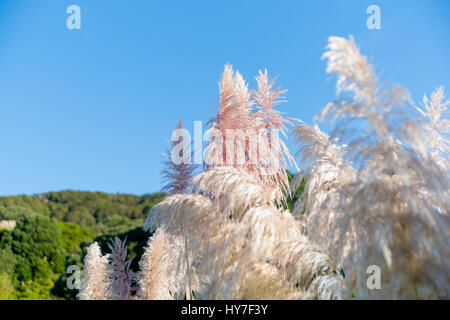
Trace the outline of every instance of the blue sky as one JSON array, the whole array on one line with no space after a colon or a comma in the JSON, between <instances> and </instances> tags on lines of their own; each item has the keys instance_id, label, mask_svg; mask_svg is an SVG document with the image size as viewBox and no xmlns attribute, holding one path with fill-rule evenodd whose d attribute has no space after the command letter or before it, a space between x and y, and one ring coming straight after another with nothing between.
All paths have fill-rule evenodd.
<instances>
[{"instance_id":1,"label":"blue sky","mask_svg":"<svg viewBox=\"0 0 450 320\"><path fill-rule=\"evenodd\" d=\"M409 89L415 102L419 104L423 96L442 84L450 91L450 1L435 1L298 1L235 1L69 0L0 0L0 195L29 194L69 189L141 194L158 191L160 187L160 152L164 151L172 129L181 117L188 129L192 130L194 120L209 120L217 111L218 95L217 84L225 63L229 62L254 86L254 79L259 69L267 68L270 75L279 75L278 84L287 89L287 102L279 107L289 115L311 123L313 116L335 95L333 82L325 72L325 61L320 59L329 36L354 36L363 53L372 58L378 72ZM366 26L366 7L375 3L381 7L381 30L368 30ZM66 26L66 9L71 3L81 7L81 30L68 30Z\"/></svg>"}]
</instances>

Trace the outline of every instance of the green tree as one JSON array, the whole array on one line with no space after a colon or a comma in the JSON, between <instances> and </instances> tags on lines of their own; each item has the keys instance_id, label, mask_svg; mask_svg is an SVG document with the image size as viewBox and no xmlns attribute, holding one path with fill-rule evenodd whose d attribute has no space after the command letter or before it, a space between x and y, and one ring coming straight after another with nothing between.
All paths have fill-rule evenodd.
<instances>
[{"instance_id":1,"label":"green tree","mask_svg":"<svg viewBox=\"0 0 450 320\"><path fill-rule=\"evenodd\" d=\"M16 299L15 292L15 290L12 284L12 282L9 275L5 272L0 272L0 300L12 300Z\"/></svg>"}]
</instances>

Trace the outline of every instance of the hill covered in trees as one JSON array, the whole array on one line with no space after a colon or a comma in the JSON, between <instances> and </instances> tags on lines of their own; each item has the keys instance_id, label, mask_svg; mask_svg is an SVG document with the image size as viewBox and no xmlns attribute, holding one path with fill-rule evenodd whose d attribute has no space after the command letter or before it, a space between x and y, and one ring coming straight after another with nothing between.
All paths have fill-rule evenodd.
<instances>
[{"instance_id":1,"label":"hill covered in trees","mask_svg":"<svg viewBox=\"0 0 450 320\"><path fill-rule=\"evenodd\" d=\"M127 238L129 257L141 255L149 234L142 231L143 221L151 208L165 198L165 193L146 194L141 196L122 194L110 194L99 192L68 191L43 193L31 196L27 195L0 197L0 221L15 221L15 226L11 228L0 227L0 299L75 299L76 290L69 290L66 284L67 278L66 271L68 266L77 265L81 268L86 246L95 240L103 247L117 235L121 238ZM131 268L137 268L137 258Z\"/></svg>"}]
</instances>

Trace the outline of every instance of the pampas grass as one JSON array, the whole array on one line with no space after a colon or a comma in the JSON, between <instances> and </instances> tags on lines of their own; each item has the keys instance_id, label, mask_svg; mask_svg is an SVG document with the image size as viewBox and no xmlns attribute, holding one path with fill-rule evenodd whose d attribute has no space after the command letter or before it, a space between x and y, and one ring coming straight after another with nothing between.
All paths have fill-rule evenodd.
<instances>
[{"instance_id":1,"label":"pampas grass","mask_svg":"<svg viewBox=\"0 0 450 320\"><path fill-rule=\"evenodd\" d=\"M209 123L211 133L203 172L193 176L193 167L177 167L167 158L163 176L169 196L150 210L143 227L145 231L153 233L142 257L138 274L128 276L129 262L125 262L126 248L118 241L112 248L111 259L102 255L96 243L90 246L85 261L85 276L79 298L86 299L313 299L381 298L386 299L449 298L450 270L449 180L448 147L449 120L445 118L449 104L442 87L423 99L423 107L416 106L403 86L380 83L373 67L361 53L353 38L330 37L324 57L327 61L327 72L336 76L337 98L326 105L311 125L284 117L275 107L284 101L285 90L276 87L266 71L258 73L256 90L250 90L240 73L226 65L219 86L219 108L216 116ZM289 185L285 168L296 164L281 137L295 121L292 136L298 148L296 155L303 168ZM367 267L378 265L381 271L381 288L373 291L367 287ZM305 190L297 201L292 212L280 206L305 180ZM247 161L254 155L249 143L261 134L269 141L256 151L258 162ZM231 140L226 134L229 129L245 129L246 139ZM231 148L242 147L245 160L241 163L236 155L229 157ZM334 129L328 134L320 130L318 123L328 121ZM278 159L280 166L274 168L274 156ZM281 136L271 133L272 128L278 130Z\"/></svg>"},{"instance_id":2,"label":"pampas grass","mask_svg":"<svg viewBox=\"0 0 450 320\"><path fill-rule=\"evenodd\" d=\"M450 271L448 267L450 254L449 220L447 214L449 206L448 163L440 152L446 150L441 133L447 131L448 120L439 119L448 105L442 102L444 94L440 88L432 97L431 103L424 99L426 112L417 108L428 123L411 112L413 105L406 90L398 85L388 87L378 84L378 79L365 57L361 55L352 38L347 39L331 37L324 58L328 59L327 71L337 76L337 93L345 92L350 93L328 104L315 120L343 119L336 124L331 138L319 132L317 128L302 126L295 128L295 136L300 146L302 161L306 163L308 178L304 195L298 206L304 210L304 218L309 237L331 251L342 265L345 271L347 284L356 298L375 297L388 299L399 298L444 298L449 296ZM377 264L382 270L381 289L369 292L366 283L366 267Z\"/></svg>"},{"instance_id":3,"label":"pampas grass","mask_svg":"<svg viewBox=\"0 0 450 320\"><path fill-rule=\"evenodd\" d=\"M108 256L103 256L97 242L95 242L88 247L84 262L84 275L81 282L81 288L78 297L81 300L102 300L107 299L111 296L108 289L110 284L108 272Z\"/></svg>"},{"instance_id":4,"label":"pampas grass","mask_svg":"<svg viewBox=\"0 0 450 320\"><path fill-rule=\"evenodd\" d=\"M278 209L273 198L266 198L261 193L264 189L262 182L248 175L245 171L231 167L222 167L205 171L193 179L190 189L199 193L170 196L150 211L145 227L148 231L157 227L162 227L169 233L175 235L181 232L180 226L189 231L185 233L192 262L191 270L193 276L202 282L194 291L196 298L221 299L233 299L239 297L254 299L272 294L272 298L303 297L304 292L312 290L307 282L300 282L293 278L285 276L285 261L289 261L290 265L310 274L311 280L322 274L328 274L336 278L340 278L332 259L325 250L319 250L303 236L290 212ZM299 252L294 259L288 259L290 251L278 245L297 241L305 249ZM226 196L234 194L237 198L233 206L225 205L221 197L222 193ZM261 290L268 290L256 294L254 289L247 288L245 284L256 285ZM181 256L171 264L181 266L185 263ZM273 291L271 286L280 286L281 281L286 288ZM320 297L320 292L308 293L315 298ZM215 185L220 185L224 188L214 193ZM248 194L239 194L239 190L246 189ZM325 284L324 288L335 292ZM233 203L230 198L224 202ZM275 267L282 261L282 267ZM308 271L302 269L308 265ZM337 293L336 297L342 296Z\"/></svg>"},{"instance_id":5,"label":"pampas grass","mask_svg":"<svg viewBox=\"0 0 450 320\"><path fill-rule=\"evenodd\" d=\"M129 268L134 257L128 260L126 260L127 255L126 240L122 241L117 237L115 237L112 243L107 243L111 253L109 256L110 264L109 262L110 284L109 289L113 298L121 300L130 300L136 291L136 288L134 284L135 280L135 273Z\"/></svg>"},{"instance_id":6,"label":"pampas grass","mask_svg":"<svg viewBox=\"0 0 450 320\"><path fill-rule=\"evenodd\" d=\"M269 79L267 71L259 71L259 75L256 79L258 87L254 90L249 90L246 82L238 71L234 72L231 65L226 64L219 86L220 95L217 115L208 122L210 126L209 131L211 135L205 158L206 168L213 168L227 166L244 169L262 181L263 185L276 191L275 198L283 203L285 194L290 192L286 170L290 165L295 169L299 169L282 138L286 136L287 125L292 125L292 119L285 118L281 112L274 107L283 102L283 95L286 91L279 88L274 88L274 80Z\"/></svg>"},{"instance_id":7,"label":"pampas grass","mask_svg":"<svg viewBox=\"0 0 450 320\"><path fill-rule=\"evenodd\" d=\"M148 242L143 255L139 263L140 271L137 276L139 292L138 293L138 297L143 300L167 300L171 299L170 291L174 289L169 285L170 281L168 272L169 266L166 258L164 254L166 252L169 245L166 234L163 229L158 229L148 241Z\"/></svg>"},{"instance_id":8,"label":"pampas grass","mask_svg":"<svg viewBox=\"0 0 450 320\"><path fill-rule=\"evenodd\" d=\"M166 153L161 155L165 158L162 161L164 168L161 173L162 175L162 182L164 185L161 190L161 192L167 192L170 194L184 193L189 183L193 176L193 173L197 167L196 165L183 161L180 163L174 163L172 160L171 155L175 148L180 144L186 145L188 142L182 140L182 136L178 141L169 141L169 149ZM176 128L180 130L183 129L182 121L180 120ZM183 151L181 149L179 156L182 160L184 158Z\"/></svg>"}]
</instances>

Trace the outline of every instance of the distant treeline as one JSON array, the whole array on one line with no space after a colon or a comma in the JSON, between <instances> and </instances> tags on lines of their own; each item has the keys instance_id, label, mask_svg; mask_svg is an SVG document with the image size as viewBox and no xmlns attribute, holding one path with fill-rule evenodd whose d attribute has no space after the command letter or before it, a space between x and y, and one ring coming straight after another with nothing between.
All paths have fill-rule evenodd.
<instances>
[{"instance_id":1,"label":"distant treeline","mask_svg":"<svg viewBox=\"0 0 450 320\"><path fill-rule=\"evenodd\" d=\"M98 223L116 216L125 217L131 219L135 219L144 218L147 214L151 207L163 199L166 195L162 193L147 194L140 196L125 194L111 194L100 192L91 192L67 190L59 192L50 192L31 196L27 195L0 197L0 206L6 207L17 206L28 208L34 211L50 217L55 218L59 221L68 222L90 227L95 227Z\"/></svg>"}]
</instances>

